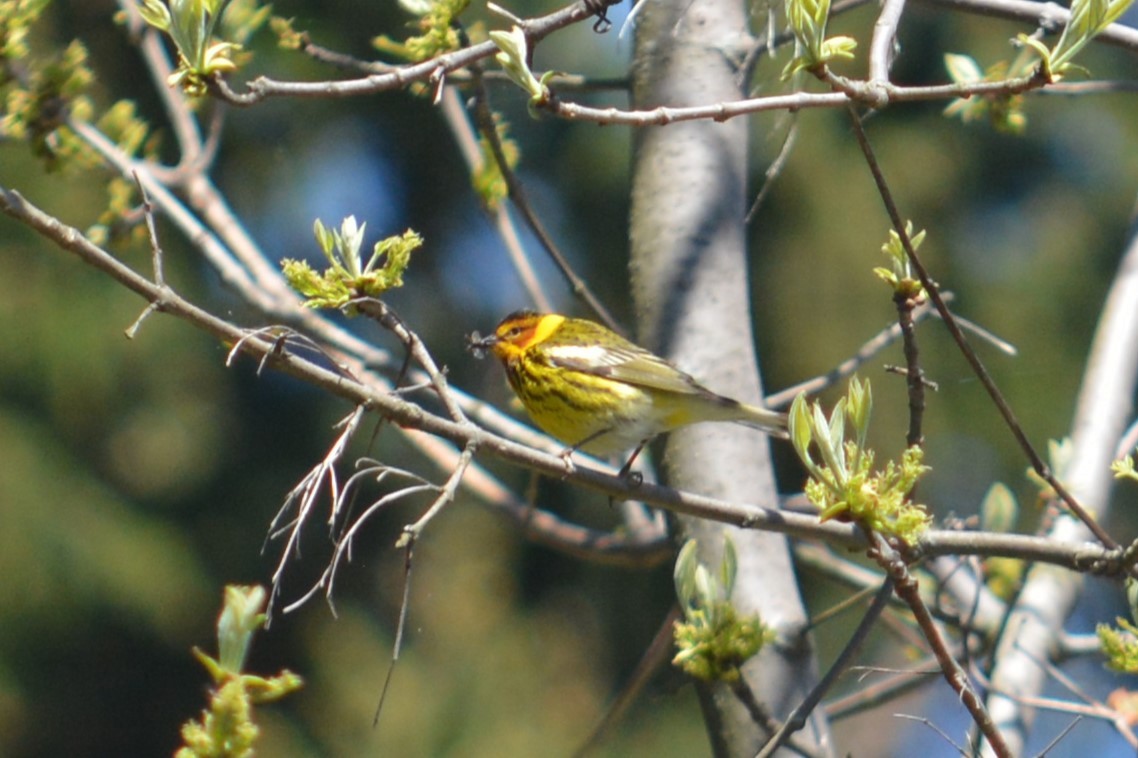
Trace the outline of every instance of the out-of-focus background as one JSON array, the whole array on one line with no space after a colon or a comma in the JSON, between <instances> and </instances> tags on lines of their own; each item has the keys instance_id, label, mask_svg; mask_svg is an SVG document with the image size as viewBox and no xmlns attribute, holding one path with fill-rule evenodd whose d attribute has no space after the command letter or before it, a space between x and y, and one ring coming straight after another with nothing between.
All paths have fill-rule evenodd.
<instances>
[{"instance_id":1,"label":"out-of-focus background","mask_svg":"<svg viewBox=\"0 0 1138 758\"><path fill-rule=\"evenodd\" d=\"M267 583L282 545L266 541L267 527L292 485L325 454L349 405L243 361L225 368L226 348L170 318L155 315L132 341L122 335L143 308L140 299L7 218L0 223L0 490L0 756L162 755L177 748L179 725L205 707L207 678L189 648L215 649L214 626L224 584ZM248 667L266 675L286 666L308 680L301 692L260 712L263 756L571 754L624 682L674 600L669 565L641 571L593 566L527 543L514 528L464 495L428 529L416 554L408 633L379 729L370 725L393 642L402 577L402 555L392 547L402 525L416 518L425 502L403 504L371 520L339 578L335 612L318 599L276 621L255 643ZM929 232L925 258L961 313L1018 346L1017 358L978 348L1036 444L1066 434L1088 344L1126 232L1138 186L1138 106L1132 93L1080 97L1034 96L1027 101L1028 129L1020 138L942 117L943 103L897 106L869 120L868 131L906 217ZM462 351L466 332L490 329L505 312L530 305L473 193L453 139L427 99L394 93L359 100L277 100L229 114L214 175L270 259L314 257L313 219L335 226L349 213L368 223L368 242L412 227L427 240L391 305L417 330L457 386L508 408L508 395L498 367ZM889 224L842 112L800 113L797 147L752 224L755 318L766 386L774 390L827 371L895 317L889 290L872 276ZM522 149L521 173L537 211L593 290L631 328L626 286L629 130L529 118L521 92L504 85L492 91ZM1025 504L1020 529L1031 530L1038 516L1024 458L943 329L932 321L921 329L922 361L939 390L930 396L926 422L929 476L920 493L940 517L971 515L992 481L1006 482ZM109 1L55 2L31 43L41 49L78 37L89 49L102 103L129 96L158 129L163 111ZM984 65L1012 55L1007 41L1024 26L919 5L906 11L896 81L944 82L943 52L966 52ZM709 749L694 694L677 673L663 672L600 749L608 755L705 755ZM394 3L280 1L273 8L325 47L368 58L375 34L405 35L408 19ZM22 144L0 142L0 181L80 229L92 224L105 201L102 178L46 174ZM586 23L542 42L534 66L596 76L622 76L631 52L631 36L595 35ZM161 224L168 282L191 299L245 326L264 325L168 227ZM952 754L930 730L876 711L837 725L840 740L866 754ZM896 347L861 372L875 385L875 445L887 456L903 448L907 408L902 379L882 373L880 364L904 362ZM544 481L535 488L540 506L597 526L616 522L603 498ZM333 78L338 73L276 48L267 29L253 40L254 72L284 79ZM329 558L326 534L310 530L283 586L286 602L304 593ZM790 124L785 114L753 118L755 190ZM1073 626L1085 631L1123 611L1116 587L1093 582ZM440 476L387 430L359 454ZM1133 76L1134 56L1095 46L1081 60L1098 78ZM804 570L803 591L815 611L846 597L848 591ZM946 688L932 684L937 725L955 734L967 724ZM830 30L867 41L875 10L869 6L836 19ZM1071 671L1100 698L1118 683L1089 658ZM817 630L823 666L850 632L841 618ZM587 316L544 260L538 268L564 311ZM803 479L788 450L777 447L781 489L795 492ZM1079 745L1115 749L1108 728L1087 724ZM142 273L150 271L149 251L136 246L115 252ZM524 490L529 474L486 461L506 482ZM509 7L521 17L554 10L557 4L522 1ZM395 351L397 343L371 324L351 327ZM922 709L919 695L888 710ZM1133 524L1111 523L1114 534L1132 535ZM776 78L783 60L762 62ZM622 106L623 96L592 98Z\"/></svg>"}]
</instances>

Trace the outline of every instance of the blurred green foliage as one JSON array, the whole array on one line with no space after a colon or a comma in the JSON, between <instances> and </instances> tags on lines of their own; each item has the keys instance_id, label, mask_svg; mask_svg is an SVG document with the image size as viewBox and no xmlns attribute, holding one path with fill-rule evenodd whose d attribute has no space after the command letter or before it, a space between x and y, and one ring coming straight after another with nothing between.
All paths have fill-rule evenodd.
<instances>
[{"instance_id":1,"label":"blurred green foliage","mask_svg":"<svg viewBox=\"0 0 1138 758\"><path fill-rule=\"evenodd\" d=\"M280 544L261 550L268 524L289 488L323 453L346 406L243 361L224 369L226 349L168 317L151 317L132 342L121 334L142 309L142 301L5 218L0 220L0 265L11 283L0 300L0 598L0 744L9 756L171 754L180 724L203 708L200 669L188 651L211 640L217 594L226 583L266 583ZM339 582L336 617L318 600L275 621L249 654L251 671L299 671L309 684L284 703L260 709L262 756L569 754L596 722L675 600L668 568L642 573L588 566L539 548L464 497L426 532L417 553L406 646L378 730L370 727L399 613L402 556L391 545L416 508L402 504L366 528ZM1118 257L1138 177L1138 112L1132 95L1027 98L1028 129L1018 138L943 118L943 103L894 107L866 124L905 217L929 232L921 253L961 313L1018 345L1018 359L979 349L1035 442L1065 434L1098 309ZM397 93L348 102L276 101L228 115L215 177L272 259L313 257L312 221L355 214L378 239L412 226L426 239L407 281L389 302L422 336L453 382L506 408L508 393L496 369L463 353L463 335L527 303L475 198L453 141L429 101ZM767 385L776 389L831 368L894 318L894 304L872 274L888 222L841 112L800 113L798 146L752 226L755 314ZM519 170L541 215L587 281L627 322L626 227L630 135L626 130L529 119L524 94L505 84L491 91L521 151ZM1023 458L942 329L930 321L920 329L923 365L941 390L929 397L923 501L939 516L974 512L992 480L1003 480L1028 503ZM82 39L96 75L96 109L127 96L156 131L165 130L164 113L122 29L112 24L113 2L60 2L52 4L31 42L44 47ZM1006 43L1019 26L919 7L908 8L896 76L900 82L944 81L943 52L960 52L985 61L1012 54ZM709 750L693 695L672 673L662 675L601 750L610 755L700 755ZM409 19L392 4L297 2L274 5L325 47L367 57L376 35L405 38ZM23 144L0 142L0 180L80 229L94 224L106 206L105 182L46 175ZM541 42L534 67L605 76L623 75L630 44L583 25ZM190 298L249 326L263 325L161 221L168 282ZM874 373L875 421L870 441L888 459L904 449L905 380ZM260 35L246 45L256 54L248 74L313 80L337 75ZM613 523L602 499L542 482L538 501L574 519ZM317 528L284 585L288 600L317 578L329 548ZM786 116L754 119L755 184L778 149ZM425 464L384 429L366 453L423 471ZM1100 77L1134 65L1122 52L1092 46L1080 61ZM828 31L867 40L874 13L870 7L833 20ZM849 632L843 621L819 629L823 664ZM150 271L149 252L135 241L115 252L139 271ZM845 593L817 579L806 590L809 602L826 605ZM800 490L804 475L781 449L783 490ZM578 309L546 263L540 269L563 310ZM526 474L489 462L510 483L524 486ZM352 326L396 351L395 341L364 324ZM521 16L554 8L525 2L509 7ZM898 346L877 362L903 363ZM472 8L493 29L505 23ZM782 62L764 61L774 80Z\"/></svg>"}]
</instances>

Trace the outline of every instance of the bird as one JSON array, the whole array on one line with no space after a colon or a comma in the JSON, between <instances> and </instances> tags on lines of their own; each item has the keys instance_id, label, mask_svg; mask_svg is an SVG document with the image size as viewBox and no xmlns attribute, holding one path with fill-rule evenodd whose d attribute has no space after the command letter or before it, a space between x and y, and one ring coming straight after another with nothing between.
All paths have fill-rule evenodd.
<instances>
[{"instance_id":1,"label":"bird","mask_svg":"<svg viewBox=\"0 0 1138 758\"><path fill-rule=\"evenodd\" d=\"M522 309L505 316L490 335L483 337L477 331L468 336L468 347L477 358L490 351L503 365L508 383L536 426L569 447L561 453L568 463L572 452L579 450L602 458L635 449L622 471L626 474L638 453L654 437L688 425L703 422L733 422L755 427L775 437L787 437L787 415L714 393L668 361L591 320Z\"/></svg>"}]
</instances>

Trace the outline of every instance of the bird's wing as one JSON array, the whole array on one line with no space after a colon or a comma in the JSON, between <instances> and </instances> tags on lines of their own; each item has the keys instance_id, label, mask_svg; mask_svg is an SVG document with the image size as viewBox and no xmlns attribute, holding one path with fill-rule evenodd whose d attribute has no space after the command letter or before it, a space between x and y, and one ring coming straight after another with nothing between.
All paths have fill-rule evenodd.
<instances>
[{"instance_id":1,"label":"bird's wing","mask_svg":"<svg viewBox=\"0 0 1138 758\"><path fill-rule=\"evenodd\" d=\"M562 368L650 389L683 394L700 394L703 389L691 377L663 359L646 351L621 347L588 345L563 345L547 349L547 358L552 365Z\"/></svg>"}]
</instances>

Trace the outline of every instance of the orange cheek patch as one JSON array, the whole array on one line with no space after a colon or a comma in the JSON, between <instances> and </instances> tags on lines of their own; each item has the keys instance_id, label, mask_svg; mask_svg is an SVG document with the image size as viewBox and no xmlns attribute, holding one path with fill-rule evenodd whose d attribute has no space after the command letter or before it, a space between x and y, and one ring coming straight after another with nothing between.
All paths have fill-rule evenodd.
<instances>
[{"instance_id":1,"label":"orange cheek patch","mask_svg":"<svg viewBox=\"0 0 1138 758\"><path fill-rule=\"evenodd\" d=\"M500 339L499 345L508 345L511 350L523 351L534 344L542 342L551 336L556 329L566 320L564 316L549 314L528 322L518 334L509 337L505 336L512 330L519 327L516 322L502 325L498 330L497 334Z\"/></svg>"},{"instance_id":2,"label":"orange cheek patch","mask_svg":"<svg viewBox=\"0 0 1138 758\"><path fill-rule=\"evenodd\" d=\"M525 349L535 341L536 326L531 326L509 340L517 349Z\"/></svg>"}]
</instances>

